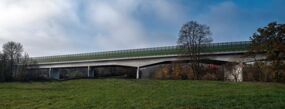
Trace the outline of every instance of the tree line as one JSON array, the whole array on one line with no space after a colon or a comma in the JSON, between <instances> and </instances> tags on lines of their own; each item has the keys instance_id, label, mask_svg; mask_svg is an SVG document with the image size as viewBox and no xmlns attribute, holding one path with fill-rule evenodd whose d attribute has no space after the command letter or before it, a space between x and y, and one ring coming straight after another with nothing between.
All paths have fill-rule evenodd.
<instances>
[{"instance_id":1,"label":"tree line","mask_svg":"<svg viewBox=\"0 0 285 109\"><path fill-rule=\"evenodd\" d=\"M246 53L244 57L250 57L256 60L251 64L244 65L245 71L240 73L245 73L244 76L247 80L268 81L285 82L285 60L284 62L285 56L285 24L279 24L276 22L272 22L266 26L258 29L250 38L251 43L249 47L248 53ZM178 39L177 43L178 47L183 48L184 52L181 56L187 56L192 61L190 65L191 70L190 73L192 73L194 77L192 78L197 80L202 79L200 75L205 72L204 68L201 64L200 60L201 56L201 51L203 47L203 44L207 44L212 42L210 27L206 25L197 23L196 21L190 21L183 25L180 30ZM259 60L256 58L261 55L265 55L265 59ZM230 66L236 65L240 65L240 63L229 63ZM238 74L231 74L237 79ZM183 75L188 75L187 73ZM246 63L241 63L244 64ZM236 67L231 67L234 68Z\"/></svg>"},{"instance_id":2,"label":"tree line","mask_svg":"<svg viewBox=\"0 0 285 109\"><path fill-rule=\"evenodd\" d=\"M250 37L251 43L250 49L249 50L248 55L255 59L261 54L265 54L265 59L261 60L255 60L254 64L250 66L248 66L248 70L252 71L247 73L253 73L254 76L256 80L263 81L285 82L285 30L285 24L279 24L276 22L270 22L266 27L260 28L254 33L252 37Z\"/></svg>"},{"instance_id":3,"label":"tree line","mask_svg":"<svg viewBox=\"0 0 285 109\"><path fill-rule=\"evenodd\" d=\"M28 54L29 53L24 52L23 45L17 42L16 42L11 41L4 44L3 43L2 49L2 53L0 50L0 81L26 81L31 79L30 73L28 71L28 66L36 62L31 59Z\"/></svg>"}]
</instances>

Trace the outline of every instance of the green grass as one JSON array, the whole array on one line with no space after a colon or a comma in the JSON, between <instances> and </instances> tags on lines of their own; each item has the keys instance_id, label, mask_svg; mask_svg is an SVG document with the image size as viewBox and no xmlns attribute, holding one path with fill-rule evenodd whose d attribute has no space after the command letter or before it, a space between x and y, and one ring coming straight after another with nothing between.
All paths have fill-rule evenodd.
<instances>
[{"instance_id":1,"label":"green grass","mask_svg":"<svg viewBox=\"0 0 285 109\"><path fill-rule=\"evenodd\" d=\"M83 109L94 108L99 109L103 108L108 109L149 109L153 108L164 109L172 109L176 108L181 109L187 108L194 109L219 109L223 108L230 109L285 109L285 84L269 83L233 83L214 81L166 80L134 80L112 79L94 79L92 80L75 80L56 82L42 82L20 83L16 82L12 83L0 83L0 108L37 109L39 108L44 109Z\"/></svg>"}]
</instances>

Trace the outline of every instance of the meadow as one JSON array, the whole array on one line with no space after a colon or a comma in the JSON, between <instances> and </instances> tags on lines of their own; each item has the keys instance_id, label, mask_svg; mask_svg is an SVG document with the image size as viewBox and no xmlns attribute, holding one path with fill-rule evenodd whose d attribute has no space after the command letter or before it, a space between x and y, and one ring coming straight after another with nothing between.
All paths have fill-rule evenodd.
<instances>
[{"instance_id":1,"label":"meadow","mask_svg":"<svg viewBox=\"0 0 285 109\"><path fill-rule=\"evenodd\" d=\"M24 83L18 82L4 83L0 83L0 108L3 109L93 109L165 109L221 109L223 108L230 109L285 109L285 84L273 83L256 83L250 82L234 83L218 81L204 81L182 80L139 80L117 79L81 79L77 80L60 81L40 82L28 82Z\"/></svg>"}]
</instances>

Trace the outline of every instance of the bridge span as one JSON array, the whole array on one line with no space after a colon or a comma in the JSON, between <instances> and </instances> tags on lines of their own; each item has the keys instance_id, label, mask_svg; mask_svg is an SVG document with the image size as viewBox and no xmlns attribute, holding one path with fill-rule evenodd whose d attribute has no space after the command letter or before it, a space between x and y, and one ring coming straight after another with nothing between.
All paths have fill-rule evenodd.
<instances>
[{"instance_id":1,"label":"bridge span","mask_svg":"<svg viewBox=\"0 0 285 109\"><path fill-rule=\"evenodd\" d=\"M183 50L176 46L167 46L165 47L146 48L138 49L122 50L101 52L85 53L79 54L59 55L55 56L33 57L38 63L37 67L41 69L49 69L49 73L50 77L54 79L58 79L57 74L58 76L60 72L52 69L65 68L84 67L87 69L87 73L88 77L92 77L92 72L90 72L90 67L103 66L124 66L133 67L137 68L136 74L136 78L139 79L140 75L140 69L149 66L167 62L192 62L188 57L183 55ZM246 41L242 41L240 42L232 42L218 43L214 43L203 45L203 48L201 50L201 62L204 63L215 64L219 64L219 65L231 62L238 63L249 62L254 60L244 57L244 54L247 52L250 42Z\"/></svg>"}]
</instances>

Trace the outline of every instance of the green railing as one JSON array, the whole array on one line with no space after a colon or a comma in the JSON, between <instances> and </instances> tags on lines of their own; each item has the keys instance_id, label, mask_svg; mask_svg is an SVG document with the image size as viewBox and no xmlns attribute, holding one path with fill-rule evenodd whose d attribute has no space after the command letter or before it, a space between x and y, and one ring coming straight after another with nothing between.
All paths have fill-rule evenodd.
<instances>
[{"instance_id":1,"label":"green railing","mask_svg":"<svg viewBox=\"0 0 285 109\"><path fill-rule=\"evenodd\" d=\"M183 50L181 47L175 46L168 46L164 47L147 48L137 49L122 50L112 51L100 52L86 53L76 54L64 55L50 56L38 57L34 57L35 60L40 63L47 62L57 62L68 61L87 60L105 59L118 58L136 57L151 56L157 56L170 55L181 54ZM216 43L206 44L202 46L201 52L204 53L223 52L243 51L249 50L248 49L250 42L248 41L241 41L239 42L234 42Z\"/></svg>"}]
</instances>

